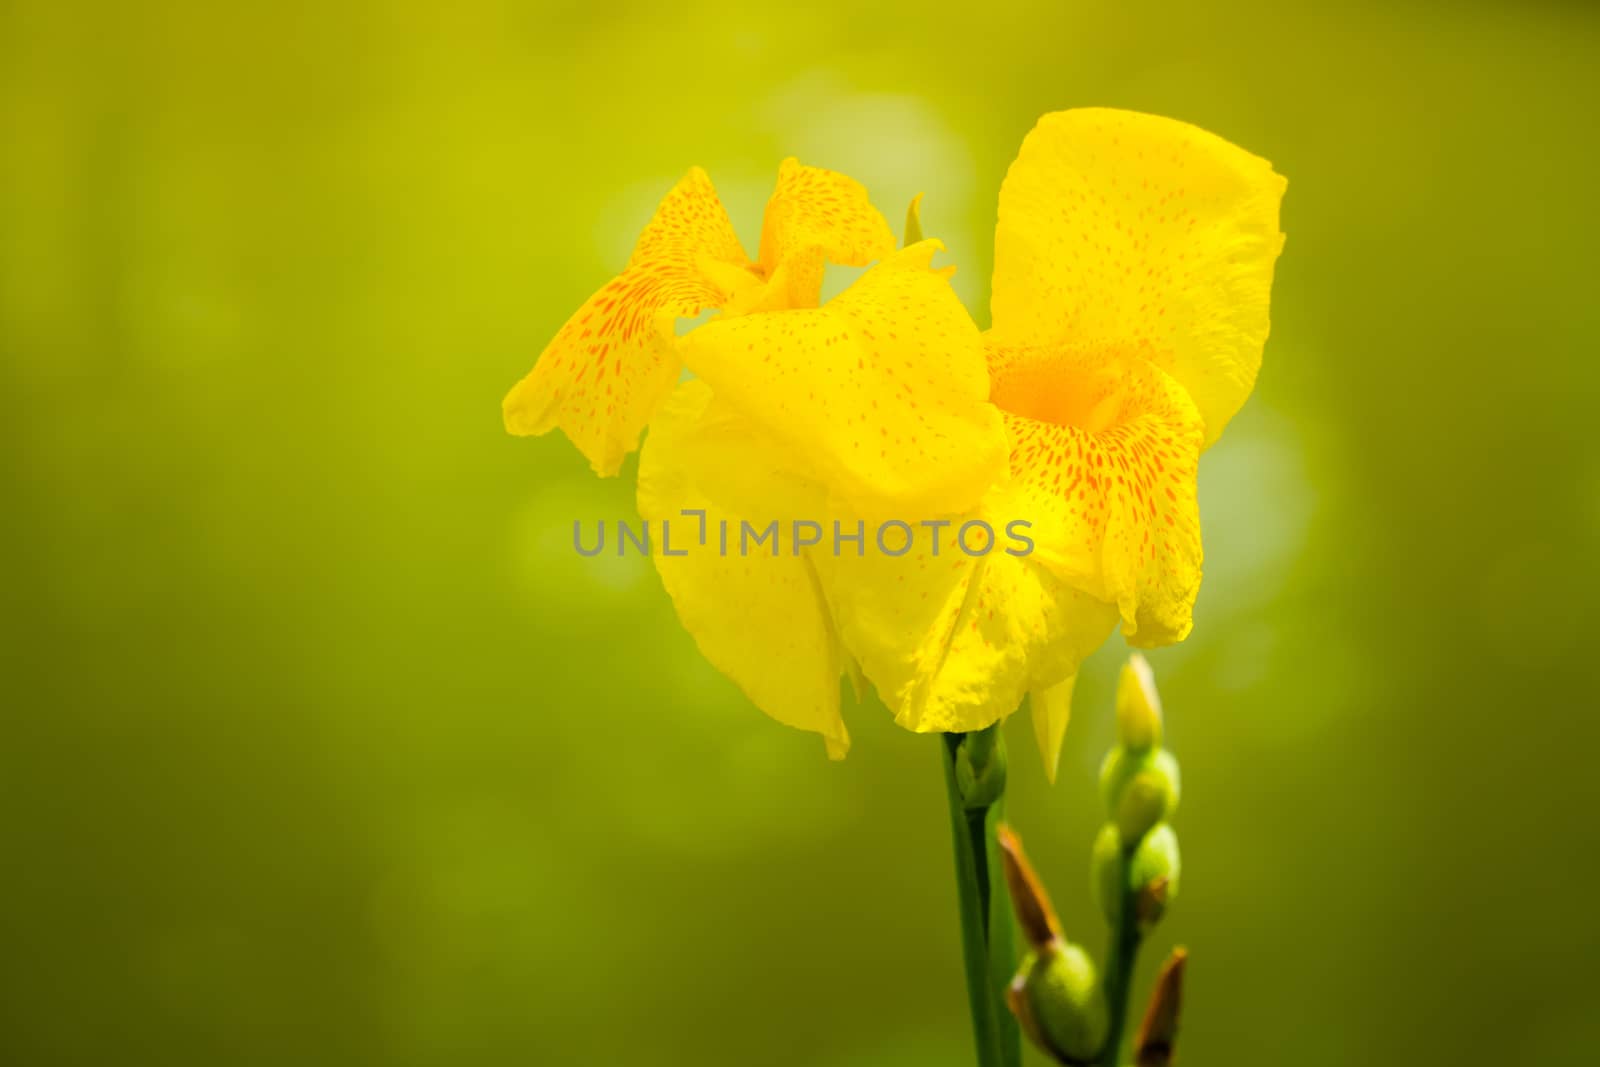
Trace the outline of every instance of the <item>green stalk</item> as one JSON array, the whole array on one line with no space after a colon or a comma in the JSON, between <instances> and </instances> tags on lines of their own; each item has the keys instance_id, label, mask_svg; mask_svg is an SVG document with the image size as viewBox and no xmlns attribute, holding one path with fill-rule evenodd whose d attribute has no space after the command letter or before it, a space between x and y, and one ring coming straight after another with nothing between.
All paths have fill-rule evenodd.
<instances>
[{"instance_id":1,"label":"green stalk","mask_svg":"<svg viewBox=\"0 0 1600 1067\"><path fill-rule=\"evenodd\" d=\"M987 803L977 802L963 790L962 776L958 771L963 746L973 737L981 748L999 744L998 726L980 735L944 734L942 746L957 884L960 923L969 1005L976 1047L978 1067L1020 1067L1021 1043L1018 1027L1004 1003L1004 991L1015 965L1014 928L1004 884L993 876L1000 868L994 829L1003 813L1003 790Z\"/></svg>"},{"instance_id":2,"label":"green stalk","mask_svg":"<svg viewBox=\"0 0 1600 1067\"><path fill-rule=\"evenodd\" d=\"M1002 875L1002 862L996 830L1005 819L1005 801L1003 795L989 808L984 824L987 858L986 870L998 888L992 892L988 910L989 986L998 1015L1002 1062L1010 1067L1020 1067L1022 1056L1022 1037L1018 1022L1007 1005L1006 992L1018 967L1019 959L1016 946L1017 925L1005 879Z\"/></svg>"},{"instance_id":3,"label":"green stalk","mask_svg":"<svg viewBox=\"0 0 1600 1067\"><path fill-rule=\"evenodd\" d=\"M1118 881L1122 888L1117 920L1108 953L1105 986L1109 1015L1108 1037L1100 1059L1101 1067L1120 1067L1124 1062L1121 1051L1127 1025L1131 987L1142 937L1139 927L1137 894L1129 884L1134 849L1125 847L1120 854Z\"/></svg>"}]
</instances>

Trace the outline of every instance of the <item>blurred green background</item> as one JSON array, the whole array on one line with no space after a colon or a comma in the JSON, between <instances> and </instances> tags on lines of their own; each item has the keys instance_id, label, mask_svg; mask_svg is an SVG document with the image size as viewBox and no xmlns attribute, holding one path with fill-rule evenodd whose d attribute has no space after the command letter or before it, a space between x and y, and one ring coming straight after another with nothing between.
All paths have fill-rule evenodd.
<instances>
[{"instance_id":1,"label":"blurred green background","mask_svg":"<svg viewBox=\"0 0 1600 1067\"><path fill-rule=\"evenodd\" d=\"M1600 538L1594 124L1600 16L1586 3L1363 4L1320 13L1276 5L747 4L89 4L0 2L0 579L0 1061L7 1064L800 1065L955 1067L971 1063L937 744L894 728L878 705L853 710L851 758L829 764L818 740L767 721L697 655L646 560L577 559L570 522L632 515L631 477L599 483L565 440L506 437L498 403L568 313L621 264L656 198L692 163L709 168L751 248L777 162L788 153L862 178L892 220L916 190L982 323L997 186L1024 133L1044 110L1103 103L1183 117L1270 158L1290 179L1272 333L1259 390L1202 470L1208 574L1192 639L1154 656L1184 777L1184 895L1145 955L1143 985L1168 944L1193 950L1182 1059L1191 1064L1587 1064L1600 1037L1593 623ZM1057 787L1045 787L1024 719L1012 724L1013 811L1074 935L1101 949L1085 868L1099 814L1091 774L1110 736L1115 644L1088 669Z\"/></svg>"}]
</instances>

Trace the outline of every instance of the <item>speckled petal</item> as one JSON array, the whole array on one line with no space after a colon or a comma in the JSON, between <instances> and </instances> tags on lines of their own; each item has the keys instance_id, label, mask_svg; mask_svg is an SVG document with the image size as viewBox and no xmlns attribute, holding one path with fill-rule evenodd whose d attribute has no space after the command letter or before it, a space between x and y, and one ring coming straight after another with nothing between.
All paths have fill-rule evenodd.
<instances>
[{"instance_id":1,"label":"speckled petal","mask_svg":"<svg viewBox=\"0 0 1600 1067\"><path fill-rule=\"evenodd\" d=\"M824 307L748 316L706 324L683 339L684 362L725 401L778 440L803 466L803 472L852 505L916 513L956 512L973 506L1006 471L1006 443L998 412L987 401L989 386L980 335L948 284L948 271L929 269L938 241L925 241L888 257Z\"/></svg>"},{"instance_id":2,"label":"speckled petal","mask_svg":"<svg viewBox=\"0 0 1600 1067\"><path fill-rule=\"evenodd\" d=\"M1119 607L1130 643L1147 647L1179 641L1188 633L1201 578L1202 553L1195 479L1203 434L1201 419L1186 391L1168 375L1143 359L1109 357L1061 348L1018 349L991 343L989 349L996 401L1002 407L1011 444L1011 467L1022 515L1033 523L1037 560L1073 586Z\"/></svg>"},{"instance_id":3,"label":"speckled petal","mask_svg":"<svg viewBox=\"0 0 1600 1067\"><path fill-rule=\"evenodd\" d=\"M720 305L732 295L730 279L758 283L707 174L696 167L668 194L640 238L626 269L587 301L557 333L531 371L505 398L503 411L506 428L515 434L538 435L560 427L603 477L616 474L625 455L637 447L639 435L657 405L678 379L681 367L675 348L675 321ZM721 270L708 274L707 264L717 264Z\"/></svg>"},{"instance_id":4,"label":"speckled petal","mask_svg":"<svg viewBox=\"0 0 1600 1067\"><path fill-rule=\"evenodd\" d=\"M1274 263L1283 243L1278 221L1285 180L1265 161L1204 130L1167 118L1107 109L1082 109L1046 115L1029 133L1001 188L991 315L995 333L1011 344L1072 344L1083 348L1139 352L1186 387L1205 422L1204 442L1213 443L1253 389L1268 331L1268 306Z\"/></svg>"},{"instance_id":5,"label":"speckled petal","mask_svg":"<svg viewBox=\"0 0 1600 1067\"><path fill-rule=\"evenodd\" d=\"M851 266L863 266L892 252L896 243L885 219L870 201L861 183L834 171L803 165L791 157L782 163L776 188L766 208L758 263L769 278L778 279L786 295L783 307L814 307L818 302L825 261Z\"/></svg>"}]
</instances>

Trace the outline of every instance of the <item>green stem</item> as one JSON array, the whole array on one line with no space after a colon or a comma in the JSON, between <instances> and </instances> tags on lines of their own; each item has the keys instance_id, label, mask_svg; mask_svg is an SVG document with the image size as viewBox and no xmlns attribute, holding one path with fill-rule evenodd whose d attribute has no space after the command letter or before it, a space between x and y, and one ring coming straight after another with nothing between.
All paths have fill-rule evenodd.
<instances>
[{"instance_id":1,"label":"green stem","mask_svg":"<svg viewBox=\"0 0 1600 1067\"><path fill-rule=\"evenodd\" d=\"M1004 885L992 876L1000 867L994 829L1003 813L1003 794L986 804L972 804L965 795L957 766L968 734L944 734L942 746L956 873L960 922L967 989L979 1067L1019 1067L1021 1060L1020 1032L1004 1003L1004 992L1015 964L1014 929ZM997 734L980 738L980 745L1000 743Z\"/></svg>"},{"instance_id":2,"label":"green stem","mask_svg":"<svg viewBox=\"0 0 1600 1067\"><path fill-rule=\"evenodd\" d=\"M1122 887L1122 897L1108 955L1105 985L1110 1020L1107 1040L1100 1058L1101 1067L1120 1067L1124 1063L1121 1050L1127 1026L1130 996L1138 952L1142 939L1138 922L1136 893L1129 883L1134 849L1123 849L1119 865L1119 883Z\"/></svg>"},{"instance_id":3,"label":"green stem","mask_svg":"<svg viewBox=\"0 0 1600 1067\"><path fill-rule=\"evenodd\" d=\"M987 913L989 917L988 934L990 991L998 1014L1002 1062L1010 1067L1020 1067L1022 1059L1022 1036L1017 1019L1011 1014L1006 994L1019 963L1015 914L1003 874L1002 860L996 830L1005 818L1005 799L1003 795L989 808L984 827L987 858L986 868L998 888L992 892Z\"/></svg>"}]
</instances>

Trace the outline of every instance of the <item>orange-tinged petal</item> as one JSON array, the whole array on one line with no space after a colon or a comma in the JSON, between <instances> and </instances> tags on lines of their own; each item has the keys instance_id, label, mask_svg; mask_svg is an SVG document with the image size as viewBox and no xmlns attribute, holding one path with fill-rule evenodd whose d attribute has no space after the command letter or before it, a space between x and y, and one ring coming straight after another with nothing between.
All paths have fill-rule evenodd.
<instances>
[{"instance_id":1,"label":"orange-tinged petal","mask_svg":"<svg viewBox=\"0 0 1600 1067\"><path fill-rule=\"evenodd\" d=\"M705 255L728 263L747 264L749 260L708 175L702 168L693 167L667 195L637 241L629 262L631 266L647 262L667 262L688 269L699 255Z\"/></svg>"},{"instance_id":2,"label":"orange-tinged petal","mask_svg":"<svg viewBox=\"0 0 1600 1067\"><path fill-rule=\"evenodd\" d=\"M938 241L926 241L889 256L822 308L773 312L708 323L684 338L680 349L690 370L710 384L719 398L759 425L804 466L801 471L853 505L902 513L952 513L974 506L990 485L1006 476L1006 443L998 411L987 402L989 386L980 336L948 283L948 272L929 269Z\"/></svg>"},{"instance_id":3,"label":"orange-tinged petal","mask_svg":"<svg viewBox=\"0 0 1600 1067\"><path fill-rule=\"evenodd\" d=\"M535 436L560 427L602 476L615 475L654 410L679 377L681 365L675 350L675 324L679 317L691 317L730 298L738 281L759 285L707 174L696 167L667 195L637 243L627 268L587 301L550 342L533 369L505 398L502 411L509 432ZM706 269L708 263L720 266L715 276Z\"/></svg>"},{"instance_id":4,"label":"orange-tinged petal","mask_svg":"<svg viewBox=\"0 0 1600 1067\"><path fill-rule=\"evenodd\" d=\"M821 509L819 490L779 473L790 464L748 422L717 404L705 382L689 381L676 388L653 421L641 455L637 499L641 516L650 524L654 561L681 621L708 660L735 683L764 712L783 723L822 734L831 757L842 759L850 743L839 709L840 677L848 669L808 555L792 551L792 521L812 518ZM775 520L781 529L775 540L753 544L743 536L741 521L762 532ZM660 540L661 522L670 522L671 545ZM704 516L684 516L683 509L703 510Z\"/></svg>"},{"instance_id":5,"label":"orange-tinged petal","mask_svg":"<svg viewBox=\"0 0 1600 1067\"><path fill-rule=\"evenodd\" d=\"M1168 375L1144 360L1087 355L1067 348L1014 349L991 343L989 349L996 401L1002 407L1011 444L1011 467L1022 517L1032 522L1037 548L1034 558L1080 590L1120 607L1124 633L1132 644L1149 647L1181 640L1190 630L1193 602L1200 586L1202 555L1195 481L1203 433L1200 417L1186 391Z\"/></svg>"},{"instance_id":6,"label":"orange-tinged petal","mask_svg":"<svg viewBox=\"0 0 1600 1067\"><path fill-rule=\"evenodd\" d=\"M863 266L892 252L897 245L885 219L869 200L866 190L857 181L834 171L803 165L791 157L781 165L776 188L766 207L759 253L759 264L770 279L782 272L788 307L814 307L818 302L825 260L841 265Z\"/></svg>"},{"instance_id":7,"label":"orange-tinged petal","mask_svg":"<svg viewBox=\"0 0 1600 1067\"><path fill-rule=\"evenodd\" d=\"M1046 115L1028 135L1001 188L991 315L995 333L1011 344L1070 344L1088 350L1138 351L1186 387L1205 422L1205 444L1213 442L1252 391L1268 332L1268 304L1275 260L1282 246L1278 208L1286 183L1267 162L1203 130L1171 119L1111 109L1082 109Z\"/></svg>"}]
</instances>

